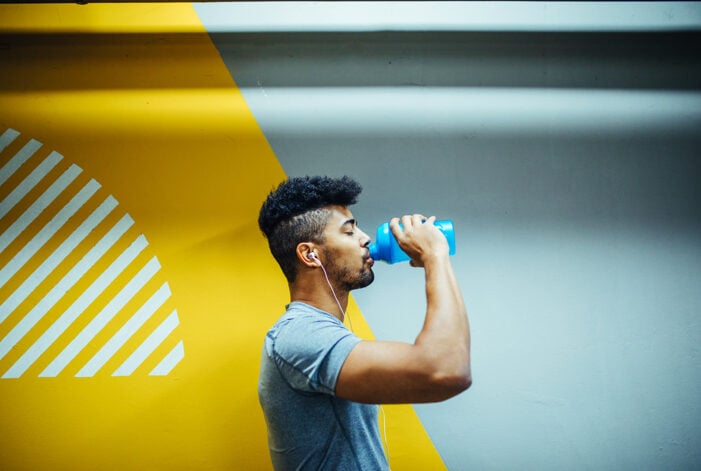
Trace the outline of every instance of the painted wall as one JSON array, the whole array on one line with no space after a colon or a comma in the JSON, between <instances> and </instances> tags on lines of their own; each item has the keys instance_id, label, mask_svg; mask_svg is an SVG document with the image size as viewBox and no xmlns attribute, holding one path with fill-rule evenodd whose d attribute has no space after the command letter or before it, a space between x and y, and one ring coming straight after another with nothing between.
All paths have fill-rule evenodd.
<instances>
[{"instance_id":1,"label":"painted wall","mask_svg":"<svg viewBox=\"0 0 701 471\"><path fill-rule=\"evenodd\" d=\"M0 14L3 50L0 83L0 133L12 128L0 157L1 239L25 213L37 215L0 253L0 274L8 275L0 290L0 341L8 348L0 360L2 469L269 469L262 418L254 394L262 335L286 301L286 288L254 224L261 199L286 174L350 174L366 187L354 213L367 230L395 215L416 210L456 220L458 251L454 259L472 319L474 384L470 391L445 403L387 409L387 432L393 469L694 469L701 466L700 359L701 201L699 151L701 144L701 9L696 3L381 3L3 6ZM363 336L411 341L421 326L423 302L421 273L406 266L377 266L377 282L355 294L350 318ZM70 308L141 235L148 244L83 312ZM133 223L79 279L73 269L127 216ZM101 328L97 328L125 288L149 265L154 273ZM38 213L32 206L73 165L82 171ZM61 226L50 222L88 184L96 191ZM44 373L79 336L91 340L52 378ZM65 280L76 281L39 316L35 308ZM43 144L20 166L16 157L32 138ZM90 375L78 375L95 357L107 359ZM33 351L36 358L21 375L15 365ZM48 225L58 229L41 244L34 242ZM56 158L54 150L63 156L41 179L37 173ZM158 291L162 301L142 310Z\"/></svg>"}]
</instances>

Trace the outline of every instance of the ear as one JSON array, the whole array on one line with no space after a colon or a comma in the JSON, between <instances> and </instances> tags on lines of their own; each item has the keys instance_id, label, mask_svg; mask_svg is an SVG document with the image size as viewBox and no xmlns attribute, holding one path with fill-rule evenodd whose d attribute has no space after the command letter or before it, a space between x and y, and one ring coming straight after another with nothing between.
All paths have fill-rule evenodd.
<instances>
[{"instance_id":1,"label":"ear","mask_svg":"<svg viewBox=\"0 0 701 471\"><path fill-rule=\"evenodd\" d=\"M318 257L317 251L313 243L303 242L298 244L296 250L297 257L302 264L309 267L318 267L320 264Z\"/></svg>"}]
</instances>

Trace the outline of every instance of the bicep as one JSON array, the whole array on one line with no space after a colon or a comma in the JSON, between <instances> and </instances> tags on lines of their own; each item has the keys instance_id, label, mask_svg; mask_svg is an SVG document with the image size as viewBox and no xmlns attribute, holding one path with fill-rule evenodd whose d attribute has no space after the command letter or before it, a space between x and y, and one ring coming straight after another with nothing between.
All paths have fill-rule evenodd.
<instances>
[{"instance_id":1,"label":"bicep","mask_svg":"<svg viewBox=\"0 0 701 471\"><path fill-rule=\"evenodd\" d=\"M430 360L420 346L398 342L362 341L351 350L342 367L336 384L335 393L338 397L356 402L373 403L414 403L438 401L451 396L436 380Z\"/></svg>"}]
</instances>

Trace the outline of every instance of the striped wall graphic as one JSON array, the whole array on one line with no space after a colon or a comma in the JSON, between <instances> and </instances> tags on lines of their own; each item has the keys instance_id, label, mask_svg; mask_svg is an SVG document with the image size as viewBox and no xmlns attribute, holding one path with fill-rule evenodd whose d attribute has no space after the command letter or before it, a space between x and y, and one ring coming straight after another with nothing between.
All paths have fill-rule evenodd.
<instances>
[{"instance_id":1,"label":"striped wall graphic","mask_svg":"<svg viewBox=\"0 0 701 471\"><path fill-rule=\"evenodd\" d=\"M60 375L92 377L98 374L125 376L142 373L154 376L167 376L184 357L183 343L175 334L179 322L168 283L162 279L159 261L149 250L149 245L144 235L135 232L133 219L119 208L117 200L103 190L97 181L86 176L80 167L66 162L59 152L44 150L42 143L34 139L26 139L15 129L7 129L0 136L0 378L13 379L25 376L56 377Z\"/></svg>"}]
</instances>

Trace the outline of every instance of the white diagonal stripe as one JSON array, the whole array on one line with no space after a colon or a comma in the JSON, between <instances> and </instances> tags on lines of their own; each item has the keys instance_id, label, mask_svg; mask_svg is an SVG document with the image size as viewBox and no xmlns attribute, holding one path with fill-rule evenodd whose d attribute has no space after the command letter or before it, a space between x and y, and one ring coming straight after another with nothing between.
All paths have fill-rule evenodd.
<instances>
[{"instance_id":1,"label":"white diagonal stripe","mask_svg":"<svg viewBox=\"0 0 701 471\"><path fill-rule=\"evenodd\" d=\"M172 370L184 357L184 348L183 343L181 340L166 356L150 373L151 376L165 376L169 374Z\"/></svg>"},{"instance_id":2,"label":"white diagonal stripe","mask_svg":"<svg viewBox=\"0 0 701 471\"><path fill-rule=\"evenodd\" d=\"M106 216L117 206L117 202L112 196L108 196L104 202L97 208L93 212L77 229L54 250L34 272L26 278L19 288L16 289L0 307L0 322L3 320L26 299L53 270L72 252L79 243L83 241Z\"/></svg>"},{"instance_id":3,"label":"white diagonal stripe","mask_svg":"<svg viewBox=\"0 0 701 471\"><path fill-rule=\"evenodd\" d=\"M99 370L138 330L165 302L170 296L170 290L167 283L164 283L152 296L119 330L95 355L76 375L78 377L90 377L95 375Z\"/></svg>"},{"instance_id":4,"label":"white diagonal stripe","mask_svg":"<svg viewBox=\"0 0 701 471\"><path fill-rule=\"evenodd\" d=\"M143 234L137 238L125 251L121 253L99 277L73 303L50 328L57 326L51 333L64 329L74 321L141 252L148 244ZM15 326L0 343L0 359L4 357L7 353L45 314L53 305L56 300L47 296ZM2 377L19 377L17 376L9 376L7 374ZM25 351L26 360L30 358ZM25 371L18 367L18 371Z\"/></svg>"},{"instance_id":5,"label":"white diagonal stripe","mask_svg":"<svg viewBox=\"0 0 701 471\"><path fill-rule=\"evenodd\" d=\"M42 145L41 143L33 139L23 146L11 160L0 169L0 186L15 173ZM0 152L18 136L8 136L9 140L5 143L3 139L9 130L7 130L0 139Z\"/></svg>"},{"instance_id":6,"label":"white diagonal stripe","mask_svg":"<svg viewBox=\"0 0 701 471\"><path fill-rule=\"evenodd\" d=\"M56 152L53 152L46 158L0 203L0 219L3 217L43 179L62 159L62 156Z\"/></svg>"},{"instance_id":7,"label":"white diagonal stripe","mask_svg":"<svg viewBox=\"0 0 701 471\"><path fill-rule=\"evenodd\" d=\"M130 376L154 351L175 329L179 324L179 322L176 309L149 335L149 336L111 376Z\"/></svg>"},{"instance_id":8,"label":"white diagonal stripe","mask_svg":"<svg viewBox=\"0 0 701 471\"><path fill-rule=\"evenodd\" d=\"M16 139L20 134L19 132L11 128L7 128L0 137L0 152L4 151L4 149Z\"/></svg>"},{"instance_id":9,"label":"white diagonal stripe","mask_svg":"<svg viewBox=\"0 0 701 471\"><path fill-rule=\"evenodd\" d=\"M45 243L85 204L101 186L95 180L91 180L60 210L54 216L13 258L7 265L0 270L0 287L4 285Z\"/></svg>"},{"instance_id":10,"label":"white diagonal stripe","mask_svg":"<svg viewBox=\"0 0 701 471\"><path fill-rule=\"evenodd\" d=\"M154 256L120 291L83 329L45 369L39 376L44 377L56 377L104 327L140 290L157 272L161 268ZM75 319L71 318L61 319L55 322L56 328L52 327L60 336Z\"/></svg>"},{"instance_id":11,"label":"white diagonal stripe","mask_svg":"<svg viewBox=\"0 0 701 471\"><path fill-rule=\"evenodd\" d=\"M127 214L88 251L83 257L44 297L32 310L42 310L41 317L65 295L96 262L115 244L134 222L128 214ZM0 306L0 323L2 323L11 313L14 308L9 300L12 296Z\"/></svg>"},{"instance_id":12,"label":"white diagonal stripe","mask_svg":"<svg viewBox=\"0 0 701 471\"><path fill-rule=\"evenodd\" d=\"M38 298L50 276L61 275L56 270L68 265L69 259L99 227L118 205L111 194L83 220L75 217L93 197L102 186L92 179L76 193L71 188L70 201L54 213L44 216L48 222L38 226L38 218L56 203L83 170L73 163L56 178L53 174L64 157L53 150L46 155L37 155L43 144L35 139L23 142L16 140L23 134L8 127L0 136L0 150L4 163L0 164L0 183L6 196L0 202L0 255L12 245L12 253L0 259L0 289L31 263L39 264L0 302L0 327L13 315L8 332L0 341L0 361L31 332L39 331L49 313L57 317L47 330L35 334L40 336L4 374L1 378L19 378L73 326L74 330L91 305L117 281L124 284L119 291L88 323L39 376L54 377L61 373L132 300L141 292L160 269L157 258L153 257L130 279L119 278L149 244L142 234L92 281L85 291L75 293L76 298L64 312L58 312L58 303L78 288L78 284L133 226L134 222L127 213L94 245L85 247L86 253L53 285L38 303L29 305L29 296ZM93 376L125 346L164 305L171 295L168 283L164 284L136 311L82 368L76 376ZM173 334L179 323L177 310L173 310L144 340L114 372L112 376L129 376L141 367ZM184 357L184 348L181 340L149 374L153 376L166 376ZM39 251L50 251L49 255L38 260ZM30 228L33 234L21 237ZM6 151L14 143L12 153ZM64 240L63 234L71 232Z\"/></svg>"},{"instance_id":13,"label":"white diagonal stripe","mask_svg":"<svg viewBox=\"0 0 701 471\"><path fill-rule=\"evenodd\" d=\"M49 204L55 200L66 188L83 171L78 166L73 165L68 169L7 229L0 234L0 254L11 243L39 216Z\"/></svg>"}]
</instances>

